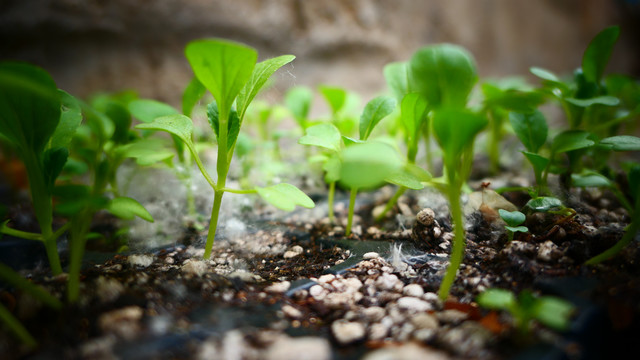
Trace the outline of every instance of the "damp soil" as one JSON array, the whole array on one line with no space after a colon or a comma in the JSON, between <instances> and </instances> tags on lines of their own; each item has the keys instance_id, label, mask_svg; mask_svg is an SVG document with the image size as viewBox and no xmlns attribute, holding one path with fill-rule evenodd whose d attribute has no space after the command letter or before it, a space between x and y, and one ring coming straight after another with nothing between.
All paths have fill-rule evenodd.
<instances>
[{"instance_id":1,"label":"damp soil","mask_svg":"<svg viewBox=\"0 0 640 360\"><path fill-rule=\"evenodd\" d=\"M278 221L260 219L260 225L236 238L217 239L211 260L202 260L203 250L198 241L207 234L188 227L178 245L139 253L112 253L95 251L101 244L89 251L82 274L81 298L77 304L66 304L62 312L51 311L27 295L3 285L0 300L21 321L40 344L36 349L27 349L3 328L0 332L0 352L5 359L105 358L140 359L282 359L435 358L476 359L547 358L590 359L623 356L640 334L640 251L637 240L615 258L595 267L582 265L586 259L609 247L621 237L630 218L608 193L582 191L572 194L569 205L578 213L572 216L536 214L527 217L528 234L521 234L509 242L493 208L482 206L469 213L465 257L449 299L443 303L435 296L447 265L452 228L445 211L434 207L436 229L422 225L416 218L425 205L414 195L403 196L394 213L381 223L374 223L371 214L375 207L384 203L384 195L364 203L357 209L357 232L347 239L341 226L330 224L326 218L305 220L303 211ZM517 331L509 314L481 309L474 300L484 289L497 287L519 292L531 288L536 294L561 296L577 306L570 328L561 333L534 323L526 337ZM23 275L64 300L65 276L50 277L45 269L37 267L20 270ZM519 208L527 198L521 192L504 195ZM113 219L99 218L95 228L112 229ZM347 216L339 210L337 217Z\"/></svg>"}]
</instances>

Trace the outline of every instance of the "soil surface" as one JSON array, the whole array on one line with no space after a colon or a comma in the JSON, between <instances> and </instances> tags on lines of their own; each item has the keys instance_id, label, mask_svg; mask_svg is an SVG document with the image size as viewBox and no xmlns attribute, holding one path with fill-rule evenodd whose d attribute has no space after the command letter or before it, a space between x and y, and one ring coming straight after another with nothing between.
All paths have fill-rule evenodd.
<instances>
[{"instance_id":1,"label":"soil surface","mask_svg":"<svg viewBox=\"0 0 640 360\"><path fill-rule=\"evenodd\" d=\"M558 358L579 359L620 358L640 334L640 248L636 240L614 259L597 266L582 265L585 260L614 244L621 237L630 218L610 194L597 191L579 191L568 195L567 204L577 211L575 215L530 214L527 218L528 233L518 233L513 241L508 240L495 203L485 202L482 190L480 205L467 207L467 245L465 258L448 300L442 303L436 294L448 262L452 230L445 204L432 191L414 192L402 197L393 212L382 223L374 223L372 215L391 193L388 188L359 202L353 235L345 239L343 226L330 224L327 218L307 220L302 210L278 222L260 214L260 223L241 236L217 239L211 259L204 261L201 240L207 232L186 228L179 245L142 253L110 254L89 252L83 273L80 301L57 312L48 309L31 297L4 286L0 295L0 302L18 317L39 343L38 349L27 349L4 329L0 330L0 351L2 358L69 359L359 359L461 359ZM485 289L498 287L517 292L530 288L538 295L556 295L576 305L571 328L559 333L532 321L529 334L517 332L511 314L479 308L474 298ZM44 268L22 270L23 275L64 300L66 277L50 277ZM505 198L519 208L528 200L524 193L505 193ZM337 218L346 218L344 203L338 203Z\"/></svg>"}]
</instances>

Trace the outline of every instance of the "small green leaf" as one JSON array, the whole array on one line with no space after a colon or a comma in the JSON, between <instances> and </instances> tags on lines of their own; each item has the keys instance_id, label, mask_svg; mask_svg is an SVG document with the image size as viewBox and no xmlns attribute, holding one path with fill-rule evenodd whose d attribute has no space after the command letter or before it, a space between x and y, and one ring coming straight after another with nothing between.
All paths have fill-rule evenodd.
<instances>
[{"instance_id":1,"label":"small green leaf","mask_svg":"<svg viewBox=\"0 0 640 360\"><path fill-rule=\"evenodd\" d=\"M229 114L229 120L227 121L228 127L228 133L227 150L229 151L234 146L240 131L240 119L237 112L233 108ZM220 124L219 119L219 110L216 102L214 101L208 105L207 110L207 117L210 125L215 134L217 139L219 140L219 128Z\"/></svg>"},{"instance_id":2,"label":"small green leaf","mask_svg":"<svg viewBox=\"0 0 640 360\"><path fill-rule=\"evenodd\" d=\"M136 129L143 129L164 131L177 136L179 138L189 147L195 151L195 147L192 140L193 132L193 123L191 119L183 115L179 114L177 115L172 115L156 118L153 122L149 123L137 124Z\"/></svg>"},{"instance_id":3,"label":"small green leaf","mask_svg":"<svg viewBox=\"0 0 640 360\"><path fill-rule=\"evenodd\" d=\"M534 171L538 173L542 173L548 165L550 161L551 160L538 154L537 154L524 151L522 152L532 165L534 169Z\"/></svg>"},{"instance_id":4,"label":"small green leaf","mask_svg":"<svg viewBox=\"0 0 640 360\"><path fill-rule=\"evenodd\" d=\"M257 50L241 44L219 39L199 40L190 42L185 49L186 56L198 80L211 92L219 106L224 108L225 112L230 110L235 99L252 74L257 58Z\"/></svg>"},{"instance_id":5,"label":"small green leaf","mask_svg":"<svg viewBox=\"0 0 640 360\"><path fill-rule=\"evenodd\" d=\"M408 63L404 62L395 62L387 64L384 68L383 72L385 79L395 98L399 101L407 94L409 93L409 70Z\"/></svg>"},{"instance_id":6,"label":"small green leaf","mask_svg":"<svg viewBox=\"0 0 640 360\"><path fill-rule=\"evenodd\" d=\"M292 114L300 126L304 128L304 124L307 120L313 97L313 93L309 88L302 86L297 86L288 90L285 96L284 101L286 106Z\"/></svg>"},{"instance_id":7,"label":"small green leaf","mask_svg":"<svg viewBox=\"0 0 640 360\"><path fill-rule=\"evenodd\" d=\"M276 185L262 188L256 188L257 191L261 198L270 204L282 210L289 211L294 210L296 205L297 205L307 208L313 208L315 205L313 201L303 192L293 185L285 183L281 183Z\"/></svg>"},{"instance_id":8,"label":"small green leaf","mask_svg":"<svg viewBox=\"0 0 640 360\"><path fill-rule=\"evenodd\" d=\"M122 146L121 155L126 158L135 158L138 165L145 166L151 165L159 162L163 162L167 161L175 156L174 152L167 149L161 138L147 138L145 139L139 140L127 145Z\"/></svg>"},{"instance_id":9,"label":"small green leaf","mask_svg":"<svg viewBox=\"0 0 640 360\"><path fill-rule=\"evenodd\" d=\"M416 93L411 93L404 96L401 103L401 119L407 133L409 144L416 140L425 121L427 117L428 109L428 104L420 94Z\"/></svg>"},{"instance_id":10,"label":"small green leaf","mask_svg":"<svg viewBox=\"0 0 640 360\"><path fill-rule=\"evenodd\" d=\"M325 183L331 183L339 181L340 179L341 161L338 153L335 153L327 158L323 165L323 169L325 172Z\"/></svg>"},{"instance_id":11,"label":"small green leaf","mask_svg":"<svg viewBox=\"0 0 640 360\"><path fill-rule=\"evenodd\" d=\"M404 169L391 175L384 179L385 181L396 185L405 187L410 189L417 190L423 189L425 187L418 178L413 175L413 174L409 172Z\"/></svg>"},{"instance_id":12,"label":"small green leaf","mask_svg":"<svg viewBox=\"0 0 640 360\"><path fill-rule=\"evenodd\" d=\"M66 162L69 155L69 152L67 148L56 148L45 151L43 158L43 168L45 180L45 183L48 188L49 194L52 190L56 179L59 176Z\"/></svg>"},{"instance_id":13,"label":"small green leaf","mask_svg":"<svg viewBox=\"0 0 640 360\"><path fill-rule=\"evenodd\" d=\"M368 142L364 143L357 143L347 147L342 152L342 161L340 173L340 182L350 189L371 188L381 185L388 176L399 171L402 165L402 161L394 149L386 144L378 142Z\"/></svg>"},{"instance_id":14,"label":"small green leaf","mask_svg":"<svg viewBox=\"0 0 640 360\"><path fill-rule=\"evenodd\" d=\"M498 211L501 218L511 227L515 227L521 225L526 220L526 216L522 212L516 211L508 211L503 209L499 209Z\"/></svg>"},{"instance_id":15,"label":"small green leaf","mask_svg":"<svg viewBox=\"0 0 640 360\"><path fill-rule=\"evenodd\" d=\"M344 89L337 87L324 86L320 86L319 89L320 92L324 97L330 106L333 114L337 113L344 107L347 97L347 93Z\"/></svg>"},{"instance_id":16,"label":"small green leaf","mask_svg":"<svg viewBox=\"0 0 640 360\"><path fill-rule=\"evenodd\" d=\"M552 197L540 197L529 200L526 205L525 203L525 208L532 212L545 212L561 210L565 208L563 204L559 199Z\"/></svg>"},{"instance_id":17,"label":"small green leaf","mask_svg":"<svg viewBox=\"0 0 640 360\"><path fill-rule=\"evenodd\" d=\"M546 120L543 114L540 111L536 110L534 112L523 114L524 113L511 112L509 115L510 122L517 136L529 152L537 153L538 151L546 141L548 134L548 128Z\"/></svg>"},{"instance_id":18,"label":"small green leaf","mask_svg":"<svg viewBox=\"0 0 640 360\"><path fill-rule=\"evenodd\" d=\"M392 98L384 96L379 96L367 103L360 118L360 123L359 131L361 140L367 140L373 130L378 123L395 109L396 101Z\"/></svg>"},{"instance_id":19,"label":"small green leaf","mask_svg":"<svg viewBox=\"0 0 640 360\"><path fill-rule=\"evenodd\" d=\"M340 151L341 141L341 136L339 131L332 123L320 123L306 129L304 136L299 139L298 143L304 145L309 145L322 147L336 152Z\"/></svg>"},{"instance_id":20,"label":"small green leaf","mask_svg":"<svg viewBox=\"0 0 640 360\"><path fill-rule=\"evenodd\" d=\"M80 125L83 119L81 107L77 99L69 94L61 90L58 90L60 94L61 106L61 114L59 123L52 136L49 148L63 148L68 146L72 139L77 129Z\"/></svg>"},{"instance_id":21,"label":"small green leaf","mask_svg":"<svg viewBox=\"0 0 640 360\"><path fill-rule=\"evenodd\" d=\"M506 310L510 311L514 309L517 304L515 296L512 292L507 290L494 288L495 289L486 289L483 293L479 294L476 300L480 306L490 309L499 310Z\"/></svg>"},{"instance_id":22,"label":"small green leaf","mask_svg":"<svg viewBox=\"0 0 640 360\"><path fill-rule=\"evenodd\" d=\"M600 81L613 50L613 48L620 34L620 28L617 26L613 26L603 30L594 37L591 41L584 53L582 61L582 69L585 77L589 82L596 83Z\"/></svg>"},{"instance_id":23,"label":"small green leaf","mask_svg":"<svg viewBox=\"0 0 640 360\"><path fill-rule=\"evenodd\" d=\"M414 164L405 164L404 168L406 172L411 174L412 175L417 179L422 182L426 182L431 181L433 177L431 173L430 173L426 170Z\"/></svg>"},{"instance_id":24,"label":"small green leaf","mask_svg":"<svg viewBox=\"0 0 640 360\"><path fill-rule=\"evenodd\" d=\"M149 99L140 99L131 101L128 105L128 109L132 116L145 123L149 123L159 117L178 114L178 111L170 105L157 101Z\"/></svg>"},{"instance_id":25,"label":"small green leaf","mask_svg":"<svg viewBox=\"0 0 640 360\"><path fill-rule=\"evenodd\" d=\"M581 174L571 174L572 182L573 187L604 187L609 188L613 186L613 183L609 179L602 175L592 171L586 171Z\"/></svg>"},{"instance_id":26,"label":"small green leaf","mask_svg":"<svg viewBox=\"0 0 640 360\"><path fill-rule=\"evenodd\" d=\"M580 130L567 130L557 135L554 139L552 145L552 149L554 153L563 153L576 150L587 148L592 146L596 143L588 137L592 135L588 132Z\"/></svg>"},{"instance_id":27,"label":"small green leaf","mask_svg":"<svg viewBox=\"0 0 640 360\"><path fill-rule=\"evenodd\" d=\"M619 105L620 101L617 97L611 96L600 96L596 97L587 99L565 98L566 101L570 103L579 107L583 107L585 108L594 105L616 106Z\"/></svg>"},{"instance_id":28,"label":"small green leaf","mask_svg":"<svg viewBox=\"0 0 640 360\"><path fill-rule=\"evenodd\" d=\"M206 93L206 89L202 83L194 76L185 89L182 96L182 111L185 116L191 117L192 112L195 106Z\"/></svg>"},{"instance_id":29,"label":"small green leaf","mask_svg":"<svg viewBox=\"0 0 640 360\"><path fill-rule=\"evenodd\" d=\"M531 73L541 79L555 83L562 83L560 79L554 74L550 71L542 68L536 67L531 67L530 70Z\"/></svg>"},{"instance_id":30,"label":"small green leaf","mask_svg":"<svg viewBox=\"0 0 640 360\"><path fill-rule=\"evenodd\" d=\"M128 142L129 138L129 131L132 122L131 115L127 107L122 103L113 97L106 95L96 97L92 102L92 105L96 110L104 115L110 123L104 127L105 124L100 124L101 128L97 130L101 133L104 131L104 136L108 135L107 131L112 133L108 139L120 144ZM100 118L100 121L104 121L104 118Z\"/></svg>"},{"instance_id":31,"label":"small green leaf","mask_svg":"<svg viewBox=\"0 0 640 360\"><path fill-rule=\"evenodd\" d=\"M566 330L570 325L570 321L571 317L575 311L575 306L569 302L559 298L550 296L542 296L536 300L532 313L533 317L548 327L558 330Z\"/></svg>"},{"instance_id":32,"label":"small green leaf","mask_svg":"<svg viewBox=\"0 0 640 360\"><path fill-rule=\"evenodd\" d=\"M449 44L441 44L425 47L417 51L412 57L409 64L410 74L409 84L411 91L421 93L432 107L464 107L471 91L477 80L477 76L475 62L471 54L461 47Z\"/></svg>"},{"instance_id":33,"label":"small green leaf","mask_svg":"<svg viewBox=\"0 0 640 360\"><path fill-rule=\"evenodd\" d=\"M442 109L434 113L433 120L433 128L438 142L443 150L445 163L448 169L454 171L458 171L458 163L462 155L463 151L473 145L475 136L486 126L488 122L486 118L478 114L465 110Z\"/></svg>"},{"instance_id":34,"label":"small green leaf","mask_svg":"<svg viewBox=\"0 0 640 360\"><path fill-rule=\"evenodd\" d=\"M123 219L128 220L132 220L136 216L137 216L149 222L154 222L154 220L150 213L143 207L140 203L133 199L128 197L116 197L110 201L106 208L110 212L115 215Z\"/></svg>"},{"instance_id":35,"label":"small green leaf","mask_svg":"<svg viewBox=\"0 0 640 360\"><path fill-rule=\"evenodd\" d=\"M510 226L505 226L505 230L506 229L514 233L518 232L522 232L525 233L529 231L527 227L525 226L518 226L514 227Z\"/></svg>"},{"instance_id":36,"label":"small green leaf","mask_svg":"<svg viewBox=\"0 0 640 360\"><path fill-rule=\"evenodd\" d=\"M615 136L606 138L600 141L598 145L614 151L640 151L640 138L634 136L622 135L620 136Z\"/></svg>"},{"instance_id":37,"label":"small green leaf","mask_svg":"<svg viewBox=\"0 0 640 360\"><path fill-rule=\"evenodd\" d=\"M266 82L278 69L294 60L296 56L290 55L284 55L269 59L268 59L256 64L250 77L238 95L236 103L239 119L243 119L247 108L256 95Z\"/></svg>"},{"instance_id":38,"label":"small green leaf","mask_svg":"<svg viewBox=\"0 0 640 360\"><path fill-rule=\"evenodd\" d=\"M544 102L544 97L542 93L535 91L524 91L516 89L508 89L504 90L492 84L484 83L482 86L483 93L485 96L485 104L489 107L498 107L509 111L513 111L521 113L532 113L538 106Z\"/></svg>"}]
</instances>

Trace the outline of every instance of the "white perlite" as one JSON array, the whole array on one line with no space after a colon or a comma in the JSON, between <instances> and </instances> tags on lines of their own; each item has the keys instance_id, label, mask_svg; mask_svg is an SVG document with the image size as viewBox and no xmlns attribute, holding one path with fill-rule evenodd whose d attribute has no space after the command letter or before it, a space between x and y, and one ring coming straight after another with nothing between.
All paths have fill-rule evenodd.
<instances>
[{"instance_id":1,"label":"white perlite","mask_svg":"<svg viewBox=\"0 0 640 360\"><path fill-rule=\"evenodd\" d=\"M424 290L421 285L415 284L408 284L410 285L406 285L403 289L403 294L407 296L417 297L419 298L423 296L424 294Z\"/></svg>"},{"instance_id":2,"label":"white perlite","mask_svg":"<svg viewBox=\"0 0 640 360\"><path fill-rule=\"evenodd\" d=\"M199 277L203 275L207 272L207 265L203 260L187 259L183 264L181 269L184 274L188 275L197 276Z\"/></svg>"},{"instance_id":3,"label":"white perlite","mask_svg":"<svg viewBox=\"0 0 640 360\"><path fill-rule=\"evenodd\" d=\"M433 306L429 303L425 301L415 297L403 297L397 300L397 304L399 308L412 312L423 312L433 310Z\"/></svg>"},{"instance_id":4,"label":"white perlite","mask_svg":"<svg viewBox=\"0 0 640 360\"><path fill-rule=\"evenodd\" d=\"M136 267L147 268L153 263L154 257L150 255L139 255L135 254L137 255L130 255L128 258L128 262L132 267Z\"/></svg>"},{"instance_id":5,"label":"white perlite","mask_svg":"<svg viewBox=\"0 0 640 360\"><path fill-rule=\"evenodd\" d=\"M301 255L304 251L304 250L301 246L297 245L295 245L285 252L283 256L286 259L292 258Z\"/></svg>"},{"instance_id":6,"label":"white perlite","mask_svg":"<svg viewBox=\"0 0 640 360\"><path fill-rule=\"evenodd\" d=\"M283 282L274 283L265 288L265 291L269 293L283 293L289 290L291 283L288 281L281 281Z\"/></svg>"},{"instance_id":7,"label":"white perlite","mask_svg":"<svg viewBox=\"0 0 640 360\"><path fill-rule=\"evenodd\" d=\"M365 253L362 258L365 260L369 260L377 258L381 257L380 256L377 252L367 252L369 253Z\"/></svg>"},{"instance_id":8,"label":"white perlite","mask_svg":"<svg viewBox=\"0 0 640 360\"><path fill-rule=\"evenodd\" d=\"M351 322L344 320L338 320L332 323L331 328L333 334L336 339L340 344L344 345L355 342L364 338L366 333L365 326L358 322Z\"/></svg>"},{"instance_id":9,"label":"white perlite","mask_svg":"<svg viewBox=\"0 0 640 360\"><path fill-rule=\"evenodd\" d=\"M325 339L317 337L304 337L292 338L283 336L274 342L268 349L266 353L265 359L270 360L327 360L332 359L331 348L329 342Z\"/></svg>"}]
</instances>

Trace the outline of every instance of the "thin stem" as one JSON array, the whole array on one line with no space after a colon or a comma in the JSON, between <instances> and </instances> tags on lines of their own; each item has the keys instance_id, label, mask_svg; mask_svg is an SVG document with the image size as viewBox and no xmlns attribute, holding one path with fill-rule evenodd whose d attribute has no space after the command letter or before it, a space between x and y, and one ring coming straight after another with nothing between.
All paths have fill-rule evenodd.
<instances>
[{"instance_id":1,"label":"thin stem","mask_svg":"<svg viewBox=\"0 0 640 360\"><path fill-rule=\"evenodd\" d=\"M80 213L71 220L72 223L70 231L70 247L68 277L68 286L67 290L68 302L73 303L79 299L80 274L86 242L86 235L89 230L90 223L94 213L91 209L87 207Z\"/></svg>"},{"instance_id":2,"label":"thin stem","mask_svg":"<svg viewBox=\"0 0 640 360\"><path fill-rule=\"evenodd\" d=\"M39 241L40 241L44 242L44 238L42 234L27 232L14 229L9 227L4 224L3 225L0 229L0 233L28 240Z\"/></svg>"},{"instance_id":3,"label":"thin stem","mask_svg":"<svg viewBox=\"0 0 640 360\"><path fill-rule=\"evenodd\" d=\"M348 219L347 226L345 232L345 236L349 237L351 235L351 231L353 222L353 218L355 206L355 203L358 190L357 188L352 188L350 194L350 198L348 215Z\"/></svg>"},{"instance_id":4,"label":"thin stem","mask_svg":"<svg viewBox=\"0 0 640 360\"><path fill-rule=\"evenodd\" d=\"M205 250L203 258L208 259L210 258L215 238L220 209L224 190L216 190L215 193L213 206L211 214L211 219L205 247Z\"/></svg>"},{"instance_id":5,"label":"thin stem","mask_svg":"<svg viewBox=\"0 0 640 360\"><path fill-rule=\"evenodd\" d=\"M190 151L193 156L193 158L202 174L213 189L215 189L217 185L215 181L213 180L204 166L195 149L187 144L188 147Z\"/></svg>"},{"instance_id":6,"label":"thin stem","mask_svg":"<svg viewBox=\"0 0 640 360\"><path fill-rule=\"evenodd\" d=\"M17 318L14 317L8 309L6 309L0 302L0 319L24 344L30 348L33 348L37 346L37 342L35 340Z\"/></svg>"},{"instance_id":7,"label":"thin stem","mask_svg":"<svg viewBox=\"0 0 640 360\"><path fill-rule=\"evenodd\" d=\"M449 185L449 197L450 207L454 230L454 236L451 253L450 262L438 292L440 299L444 301L448 296L463 258L465 245L465 235L462 212L460 201L460 186L454 183Z\"/></svg>"},{"instance_id":8,"label":"thin stem","mask_svg":"<svg viewBox=\"0 0 640 360\"><path fill-rule=\"evenodd\" d=\"M376 223L377 222L381 221L397 202L400 196L402 196L407 189L407 188L403 186L399 186L394 195L390 198L382 212L375 218Z\"/></svg>"},{"instance_id":9,"label":"thin stem","mask_svg":"<svg viewBox=\"0 0 640 360\"><path fill-rule=\"evenodd\" d=\"M221 191L233 193L238 194L253 194L257 193L257 190L255 189L236 189L224 187L225 188L220 189Z\"/></svg>"},{"instance_id":10,"label":"thin stem","mask_svg":"<svg viewBox=\"0 0 640 360\"><path fill-rule=\"evenodd\" d=\"M330 223L335 223L334 207L334 203L335 189L336 182L334 181L329 184L328 203L328 216Z\"/></svg>"}]
</instances>

